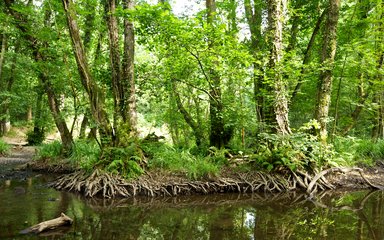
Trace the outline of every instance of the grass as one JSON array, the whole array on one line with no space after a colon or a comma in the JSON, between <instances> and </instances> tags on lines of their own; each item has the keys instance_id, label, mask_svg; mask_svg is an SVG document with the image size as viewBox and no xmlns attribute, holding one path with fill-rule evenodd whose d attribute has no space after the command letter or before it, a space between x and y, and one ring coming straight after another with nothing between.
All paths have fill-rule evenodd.
<instances>
[{"instance_id":1,"label":"grass","mask_svg":"<svg viewBox=\"0 0 384 240\"><path fill-rule=\"evenodd\" d=\"M93 141L83 140L76 140L75 143L73 150L69 158L71 164L87 171L90 171L99 160L100 153L100 149L98 145Z\"/></svg>"},{"instance_id":2,"label":"grass","mask_svg":"<svg viewBox=\"0 0 384 240\"><path fill-rule=\"evenodd\" d=\"M379 140L376 142L374 142L370 139L358 139L349 137L345 138L339 137L335 139L333 144L336 152L342 155L347 166L354 166L364 164L362 165L373 166L377 161L384 160L384 140Z\"/></svg>"},{"instance_id":3,"label":"grass","mask_svg":"<svg viewBox=\"0 0 384 240\"><path fill-rule=\"evenodd\" d=\"M143 146L145 152L150 155L149 166L150 169L161 169L168 170L172 172L184 173L187 177L194 180L218 175L221 167L223 166L223 161L216 161L221 158L217 156L210 157L212 156L195 155L191 154L189 149L178 149L163 143L151 143L151 144Z\"/></svg>"},{"instance_id":4,"label":"grass","mask_svg":"<svg viewBox=\"0 0 384 240\"><path fill-rule=\"evenodd\" d=\"M48 159L52 161L58 160L61 156L61 151L62 147L61 142L57 141L55 141L47 144L43 144L38 147L37 148L37 153L35 157L36 160L46 160Z\"/></svg>"},{"instance_id":5,"label":"grass","mask_svg":"<svg viewBox=\"0 0 384 240\"><path fill-rule=\"evenodd\" d=\"M10 148L10 146L2 140L0 138L0 156L4 156L8 154L9 154Z\"/></svg>"}]
</instances>

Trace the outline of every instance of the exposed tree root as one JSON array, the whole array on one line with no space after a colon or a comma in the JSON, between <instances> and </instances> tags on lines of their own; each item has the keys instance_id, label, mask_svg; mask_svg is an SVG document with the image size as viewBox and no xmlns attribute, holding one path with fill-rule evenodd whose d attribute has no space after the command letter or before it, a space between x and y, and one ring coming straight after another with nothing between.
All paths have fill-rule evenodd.
<instances>
[{"instance_id":1,"label":"exposed tree root","mask_svg":"<svg viewBox=\"0 0 384 240\"><path fill-rule=\"evenodd\" d=\"M55 189L81 192L88 197L99 195L105 198L122 197L128 197L140 195L153 197L158 196L172 196L196 194L226 193L229 192L242 193L265 192L287 192L295 190L301 190L306 191L311 198L316 192L336 188L328 182L325 176L332 173L346 173L354 171L358 172L368 187L376 189L382 189L382 187L373 184L364 176L362 168L331 168L315 174L302 171L285 171L282 173L273 173L255 172L229 177L222 177L207 181L191 181L185 178L172 177L168 179L162 176L146 174L135 180L128 181L119 176L108 173L97 169L91 174L82 171L73 173L62 177L52 184Z\"/></svg>"}]
</instances>

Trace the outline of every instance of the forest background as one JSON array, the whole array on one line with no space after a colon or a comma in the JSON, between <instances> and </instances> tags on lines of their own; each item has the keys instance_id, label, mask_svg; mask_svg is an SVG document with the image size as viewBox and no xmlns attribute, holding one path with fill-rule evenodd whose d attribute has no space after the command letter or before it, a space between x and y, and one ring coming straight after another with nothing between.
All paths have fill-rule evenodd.
<instances>
[{"instance_id":1,"label":"forest background","mask_svg":"<svg viewBox=\"0 0 384 240\"><path fill-rule=\"evenodd\" d=\"M37 1L7 0L0 2L1 40L0 67L0 135L8 134L9 126L28 126L28 144L42 144L48 132L58 130L60 141L42 145L37 158L55 161L63 156L72 165L90 171L97 167L129 177L140 175L145 169L158 168L185 172L191 179L220 174L221 169L231 164L230 159L240 159L248 164L241 171L251 169L278 170L282 165L292 170L314 166L321 168L344 165L373 164L384 157L384 125L383 50L384 45L383 14L384 4L382 0L236 0L196 2L201 9L175 12L167 1L152 2L128 0Z\"/></svg>"}]
</instances>

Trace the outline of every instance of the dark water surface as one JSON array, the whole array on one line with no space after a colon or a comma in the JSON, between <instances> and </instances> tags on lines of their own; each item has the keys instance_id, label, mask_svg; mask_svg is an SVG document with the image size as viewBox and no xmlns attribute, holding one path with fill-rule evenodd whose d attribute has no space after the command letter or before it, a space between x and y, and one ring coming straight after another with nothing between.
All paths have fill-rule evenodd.
<instances>
[{"instance_id":1,"label":"dark water surface","mask_svg":"<svg viewBox=\"0 0 384 240\"><path fill-rule=\"evenodd\" d=\"M232 239L384 239L384 193L379 191L375 192L364 191L344 193L328 192L311 201L306 200L305 196L297 194L274 195L233 195L233 194L154 199L144 198L138 198L127 200L104 200L86 199L74 194L56 191L45 187L48 176L37 176L24 179L12 180L0 180L0 239ZM54 232L49 232L42 236L32 235L20 235L20 231L39 222L58 217L62 212L74 219L74 226Z\"/></svg>"}]
</instances>

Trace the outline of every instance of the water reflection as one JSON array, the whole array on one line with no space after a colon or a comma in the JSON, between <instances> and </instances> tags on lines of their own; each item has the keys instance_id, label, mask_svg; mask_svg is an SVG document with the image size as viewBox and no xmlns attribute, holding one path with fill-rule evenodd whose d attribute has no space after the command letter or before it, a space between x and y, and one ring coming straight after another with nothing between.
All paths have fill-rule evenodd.
<instances>
[{"instance_id":1,"label":"water reflection","mask_svg":"<svg viewBox=\"0 0 384 240\"><path fill-rule=\"evenodd\" d=\"M42 237L48 239L209 239L384 239L384 213L383 207L384 193L379 191L375 192L369 192L363 191L350 193L336 192L326 192L314 199L309 200L303 195L293 193L277 195L238 195L228 194L208 196L189 196L174 198L144 198L107 200L85 199L79 196L46 188L43 183L47 181L43 175L39 178L32 177L22 181L0 181L0 239L37 239ZM19 231L39 222L57 217L62 211L74 219L74 225L70 228L47 233L42 236L26 235L19 235Z\"/></svg>"}]
</instances>

